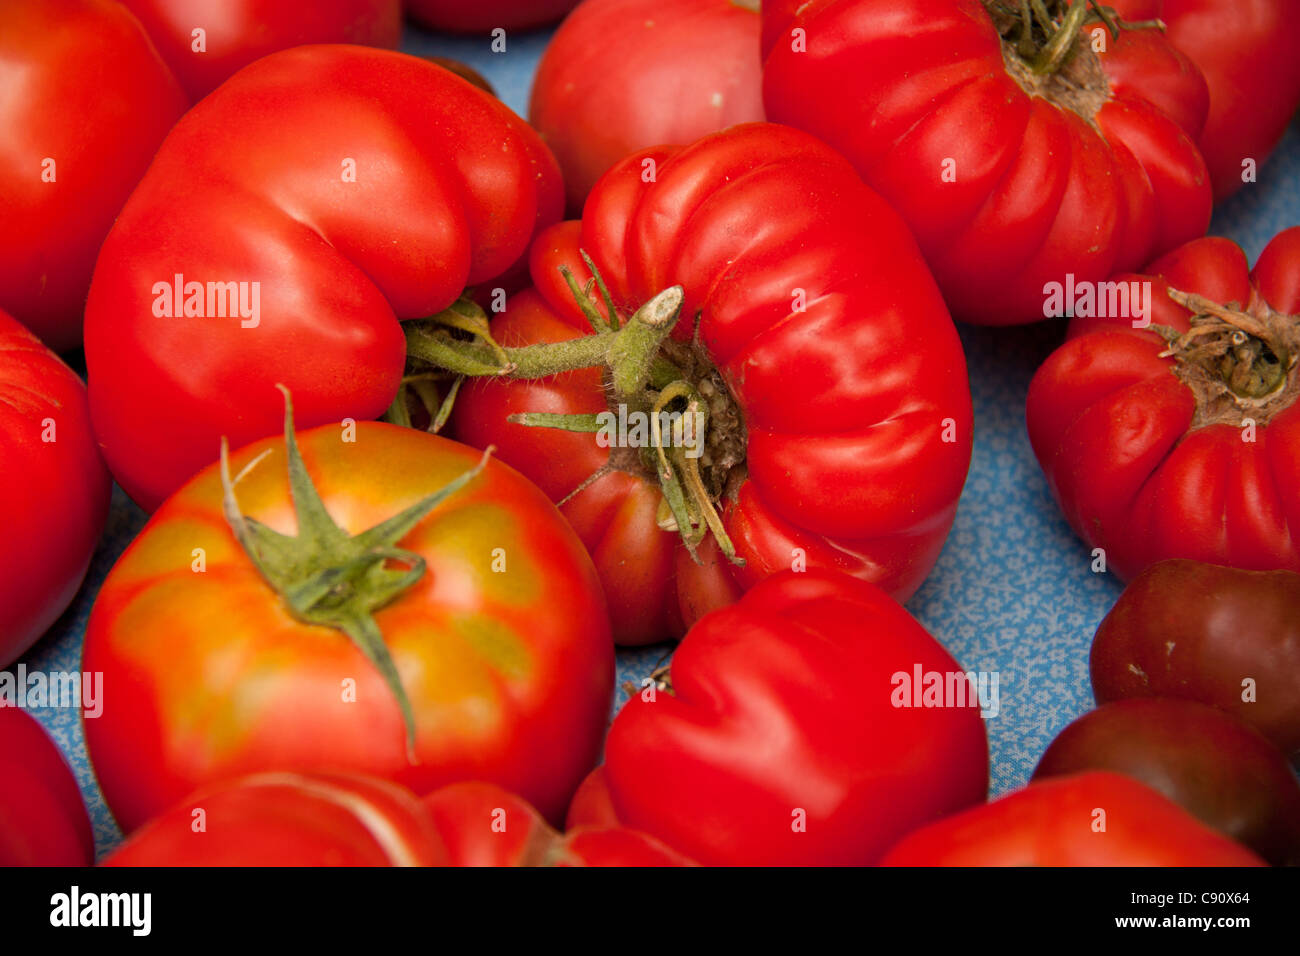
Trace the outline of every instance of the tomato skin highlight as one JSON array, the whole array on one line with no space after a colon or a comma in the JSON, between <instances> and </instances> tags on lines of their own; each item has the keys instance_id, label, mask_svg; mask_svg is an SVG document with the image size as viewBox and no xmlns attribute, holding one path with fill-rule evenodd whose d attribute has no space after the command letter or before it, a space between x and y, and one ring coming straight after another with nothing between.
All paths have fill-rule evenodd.
<instances>
[{"instance_id":1,"label":"tomato skin highlight","mask_svg":"<svg viewBox=\"0 0 1300 956\"><path fill-rule=\"evenodd\" d=\"M492 784L471 781L449 785L425 797L424 802L449 853L451 866L689 866L695 864L648 835L616 825L582 827L563 834L556 832L529 802Z\"/></svg>"},{"instance_id":2,"label":"tomato skin highlight","mask_svg":"<svg viewBox=\"0 0 1300 956\"><path fill-rule=\"evenodd\" d=\"M443 69L400 53L349 46L305 46L271 55L245 69L197 105L176 125L112 230L100 255L87 307L86 353L95 426L111 470L128 495L150 511L193 474L216 459L222 435L235 447L281 430L279 383L293 391L301 426L378 417L390 405L403 372L405 341L399 320L429 316L457 300L466 286L489 282L510 269L526 250L533 231L559 218L563 201L558 168L539 138L502 103ZM173 286L197 282L204 295L182 296L180 316ZM229 287L241 296L238 315L228 304Z\"/></svg>"},{"instance_id":3,"label":"tomato skin highlight","mask_svg":"<svg viewBox=\"0 0 1300 956\"><path fill-rule=\"evenodd\" d=\"M561 508L595 558L621 644L645 644L676 636L706 612L726 605L767 576L798 564L834 568L877 583L900 601L912 596L931 569L951 526L971 455L971 406L964 354L936 287L900 220L830 148L803 133L773 124L746 124L704 138L684 149L660 147L629 157L607 173L587 200L583 221L558 224L539 236L530 253L534 289L515 296L492 326L505 346L574 338L592 331L558 272L565 265L582 284L591 276L579 253L588 252L610 288L615 307L629 315L663 289L682 284L686 300L672 339L689 344L699 315L699 342L741 411L746 435L746 478L721 504L721 519L745 566L732 565L708 538L697 564L655 519L661 494L653 474L615 469L571 497ZM463 387L451 422L454 435L480 448L491 445L559 502L612 458L595 435L556 432L505 421L514 412L598 413L610 408L598 376L583 371L536 381L472 381Z\"/></svg>"},{"instance_id":4,"label":"tomato skin highlight","mask_svg":"<svg viewBox=\"0 0 1300 956\"><path fill-rule=\"evenodd\" d=\"M544 51L533 85L528 115L556 156L564 172L570 214L577 216L593 186L610 167L633 151L666 143L685 144L735 124L762 120L761 66L758 54L759 13L731 0L587 0L565 21Z\"/></svg>"},{"instance_id":5,"label":"tomato skin highlight","mask_svg":"<svg viewBox=\"0 0 1300 956\"><path fill-rule=\"evenodd\" d=\"M15 319L0 310L0 493L11 506L7 515L5 545L0 550L0 669L14 662L42 636L70 604L84 578L107 517L112 485L92 434L85 386L76 374Z\"/></svg>"},{"instance_id":6,"label":"tomato skin highlight","mask_svg":"<svg viewBox=\"0 0 1300 956\"><path fill-rule=\"evenodd\" d=\"M309 14L282 0L120 0L143 24L160 53L193 102L202 98L245 65L279 50L314 43L343 43L397 49L401 36L401 0L314 0ZM204 50L196 52L194 30L204 29Z\"/></svg>"},{"instance_id":7,"label":"tomato skin highlight","mask_svg":"<svg viewBox=\"0 0 1300 956\"><path fill-rule=\"evenodd\" d=\"M811 570L803 573L785 572L760 583L735 605L704 617L688 634L673 659L670 691L640 691L622 708L609 733L603 777L588 782L571 822L588 822L585 813L601 813L603 785L621 824L645 831L705 865L861 865L874 863L904 832L986 799L989 751L978 707L895 707L895 675L914 671L954 673L959 666L925 630L879 588L837 573Z\"/></svg>"},{"instance_id":8,"label":"tomato skin highlight","mask_svg":"<svg viewBox=\"0 0 1300 956\"><path fill-rule=\"evenodd\" d=\"M0 867L19 866L86 866L94 861L94 843L90 821L77 783L61 751L34 718L16 707L0 707L0 832Z\"/></svg>"},{"instance_id":9,"label":"tomato skin highlight","mask_svg":"<svg viewBox=\"0 0 1300 956\"><path fill-rule=\"evenodd\" d=\"M1072 274L1080 281L1099 282L1115 271L1129 270L1206 231L1211 211L1211 190L1205 164L1195 146L1208 105L1207 87L1192 61L1153 31L1127 31L1097 54L1084 43L1074 57L1085 78L1068 78L1071 91L1097 86L1095 103L1085 97L1077 109L1026 91L1005 62L1003 41L981 0L778 0L763 5L764 101L769 119L803 128L839 149L909 224L956 319L997 326L1043 320L1045 284Z\"/></svg>"},{"instance_id":10,"label":"tomato skin highlight","mask_svg":"<svg viewBox=\"0 0 1300 956\"><path fill-rule=\"evenodd\" d=\"M484 779L516 791L556 822L599 753L613 685L613 657L606 612L590 558L542 493L503 463L493 460L471 484L441 504L398 544L426 560L427 571L412 588L374 614L414 711L416 765L408 762L402 712L380 673L340 630L297 622L240 548L222 513L222 490L216 465L205 470L161 507L111 572L94 605L82 665L118 689L98 719L84 721L88 750L107 803L126 833L211 782L262 771L344 770L388 778L421 794L460 779ZM333 520L354 535L387 519L474 467L480 454L446 439L391 425L360 422L353 442L342 441L340 425L298 433L306 466ZM230 474L258 462L235 486L242 512L287 535L295 531L282 439L264 439L233 455Z\"/></svg>"},{"instance_id":11,"label":"tomato skin highlight","mask_svg":"<svg viewBox=\"0 0 1300 956\"><path fill-rule=\"evenodd\" d=\"M1127 581L1158 560L1181 558L1253 570L1300 569L1300 404L1293 404L1258 422L1253 432L1232 424L1208 422L1193 428L1198 401L1191 388L1173 375L1176 359L1159 357L1169 343L1152 329L1134 329L1130 318L1072 318L1066 342L1046 359L1030 383L1026 416L1031 445L1063 514L1088 548L1104 550L1108 569ZM1265 304L1285 315L1300 315L1300 284L1293 279L1300 262L1300 226L1274 236L1251 271L1242 250L1229 240L1211 237L1191 241L1148 265L1142 274L1117 274L1111 281L1151 284L1152 324L1183 332L1189 328L1191 313L1168 298L1169 288L1198 294L1216 303Z\"/></svg>"},{"instance_id":12,"label":"tomato skin highlight","mask_svg":"<svg viewBox=\"0 0 1300 956\"><path fill-rule=\"evenodd\" d=\"M1091 649L1092 690L1099 704L1133 698L1176 698L1215 706L1260 731L1286 755L1300 755L1300 574L1288 571L1247 571L1175 558L1153 564L1134 578L1098 627ZM1247 678L1251 694L1245 699Z\"/></svg>"},{"instance_id":13,"label":"tomato skin highlight","mask_svg":"<svg viewBox=\"0 0 1300 956\"><path fill-rule=\"evenodd\" d=\"M408 790L385 781L353 774L270 772L222 782L197 792L147 823L102 863L107 867L247 866L446 866L448 855L419 800Z\"/></svg>"},{"instance_id":14,"label":"tomato skin highlight","mask_svg":"<svg viewBox=\"0 0 1300 956\"><path fill-rule=\"evenodd\" d=\"M1118 773L1094 771L1040 781L999 799L914 831L893 847L881 862L882 866L932 867L937 866L1220 866L1224 867L1265 865L1255 854L1209 827L1153 789ZM1105 813L1105 831L1094 828L1100 824L1099 809Z\"/></svg>"},{"instance_id":15,"label":"tomato skin highlight","mask_svg":"<svg viewBox=\"0 0 1300 956\"><path fill-rule=\"evenodd\" d=\"M10 0L4 7L4 29L0 36L0 63L6 64L5 95L0 101L0 180L0 222L0 305L56 350L74 349L82 341L82 315L96 257L111 225L169 129L187 107L186 97L137 20L115 0Z\"/></svg>"}]
</instances>

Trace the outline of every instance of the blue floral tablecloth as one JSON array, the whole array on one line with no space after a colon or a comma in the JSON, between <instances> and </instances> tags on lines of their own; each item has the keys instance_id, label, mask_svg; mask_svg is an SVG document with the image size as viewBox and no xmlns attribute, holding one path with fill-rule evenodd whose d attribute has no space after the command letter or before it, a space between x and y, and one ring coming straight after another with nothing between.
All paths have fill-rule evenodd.
<instances>
[{"instance_id":1,"label":"blue floral tablecloth","mask_svg":"<svg viewBox=\"0 0 1300 956\"><path fill-rule=\"evenodd\" d=\"M907 607L968 670L1000 673L1001 712L986 722L991 746L991 791L996 795L1025 783L1048 742L1066 724L1093 706L1088 673L1088 648L1096 626L1122 589L1113 576L1091 572L1091 556L1059 515L1033 457L1024 427L1025 396L1033 371L1063 338L1063 326L1055 323L1017 329L961 328L970 368L976 427L973 462L953 531L933 573ZM1252 261L1275 232L1300 222L1300 123L1295 123L1259 178L1217 211L1211 231L1240 242ZM147 517L116 488L109 523L80 596L47 636L25 657L29 670L77 671L86 622L97 590L118 556L143 526ZM472 65L490 80L504 101L525 117L533 73L550 34L546 32L509 36L504 54L492 52L488 38L447 38L424 33L409 25L405 48L412 53L450 56ZM68 755L90 809L101 856L122 839L94 781L76 710L47 709L34 712ZM670 649L664 646L619 652L619 681L640 682ZM620 689L614 707L625 699Z\"/></svg>"}]
</instances>

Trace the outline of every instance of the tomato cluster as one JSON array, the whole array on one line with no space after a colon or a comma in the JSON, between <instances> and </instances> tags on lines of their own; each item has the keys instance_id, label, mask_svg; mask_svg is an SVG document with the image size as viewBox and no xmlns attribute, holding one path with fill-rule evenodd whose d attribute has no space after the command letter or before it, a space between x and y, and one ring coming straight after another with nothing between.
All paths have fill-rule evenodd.
<instances>
[{"instance_id":1,"label":"tomato cluster","mask_svg":"<svg viewBox=\"0 0 1300 956\"><path fill-rule=\"evenodd\" d=\"M0 95L0 214L0 479L12 508L0 560L0 668L18 662L74 600L106 523L113 480L150 518L94 593L81 664L112 690L82 730L94 777L125 838L106 865L605 866L786 865L1254 865L1300 863L1300 225L1280 232L1251 265L1233 241L1205 235L1214 201L1255 180L1300 97L1283 0L1115 0L613 0L404 4L417 22L490 42L567 17L541 60L526 123L472 69L402 54L399 0L327 0L308 17L270 0L14 0L0 5L0 73L21 78ZM977 427L957 320L1004 327L1069 316L1065 340L1037 370L1026 399L1027 440L1066 519L1101 567L1131 583L1096 631L1090 663L1097 708L1060 730L1025 787L989 803L988 689L903 607L934 569L959 509ZM0 693L0 865L90 864L91 825L61 749ZM631 686L611 727L616 646L679 642L670 662ZM57 354L84 343L85 381Z\"/></svg>"}]
</instances>

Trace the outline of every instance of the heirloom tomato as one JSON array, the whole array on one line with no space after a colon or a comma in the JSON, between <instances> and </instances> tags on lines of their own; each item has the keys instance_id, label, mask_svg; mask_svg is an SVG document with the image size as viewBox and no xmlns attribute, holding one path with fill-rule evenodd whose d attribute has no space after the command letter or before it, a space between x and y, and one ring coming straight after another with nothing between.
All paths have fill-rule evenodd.
<instances>
[{"instance_id":1,"label":"heirloom tomato","mask_svg":"<svg viewBox=\"0 0 1300 956\"><path fill-rule=\"evenodd\" d=\"M117 215L167 132L187 107L186 97L135 17L116 0L6 0L0 8L0 213L0 305L55 349L71 349L81 342L83 310L97 254Z\"/></svg>"},{"instance_id":2,"label":"heirloom tomato","mask_svg":"<svg viewBox=\"0 0 1300 956\"><path fill-rule=\"evenodd\" d=\"M121 0L143 23L155 45L192 100L199 100L240 68L264 56L283 49L311 43L345 43L396 49L401 37L401 0L312 0L308 8L281 0Z\"/></svg>"},{"instance_id":3,"label":"heirloom tomato","mask_svg":"<svg viewBox=\"0 0 1300 956\"><path fill-rule=\"evenodd\" d=\"M350 774L270 772L222 782L197 792L148 822L103 862L108 867L238 866L447 866L447 855L423 805L409 790L386 781Z\"/></svg>"},{"instance_id":4,"label":"heirloom tomato","mask_svg":"<svg viewBox=\"0 0 1300 956\"><path fill-rule=\"evenodd\" d=\"M645 831L702 863L720 865L873 864L889 846L910 830L986 799L989 755L979 708L958 664L913 618L878 587L835 572L810 571L779 574L759 584L733 606L708 614L689 632L676 654L665 686L647 686L630 699L612 724L600 781L583 788L583 805L600 819L610 806L621 824ZM930 686L934 674L940 686L957 687L962 697L924 703L921 682Z\"/></svg>"},{"instance_id":5,"label":"heirloom tomato","mask_svg":"<svg viewBox=\"0 0 1300 956\"><path fill-rule=\"evenodd\" d=\"M521 798L495 785L477 782L461 782L438 790L423 799L448 850L452 866L691 866L691 862L649 835L618 826L586 826L564 834L556 833L536 809Z\"/></svg>"},{"instance_id":6,"label":"heirloom tomato","mask_svg":"<svg viewBox=\"0 0 1300 956\"><path fill-rule=\"evenodd\" d=\"M1211 237L1192 241L1147 266L1145 273L1113 276L1112 287L1150 292L1150 315L1073 318L1066 342L1048 358L1030 383L1027 408L1028 432L1035 454L1069 523L1091 548L1104 550L1107 566L1126 581L1157 560L1183 558L1257 570L1300 568L1300 371L1300 226L1281 232L1265 247L1252 273L1241 249L1229 240Z\"/></svg>"},{"instance_id":7,"label":"heirloom tomato","mask_svg":"<svg viewBox=\"0 0 1300 956\"><path fill-rule=\"evenodd\" d=\"M566 818L566 829L572 829L582 826L610 826L618 824L618 817L610 795L605 769L603 765L590 772L573 796Z\"/></svg>"},{"instance_id":8,"label":"heirloom tomato","mask_svg":"<svg viewBox=\"0 0 1300 956\"><path fill-rule=\"evenodd\" d=\"M280 382L292 388L304 425L377 417L392 404L405 368L402 319L430 316L458 300L466 286L491 282L521 258L536 228L560 218L563 188L552 156L534 132L499 101L442 68L400 53L350 46L307 46L273 54L242 70L191 110L172 131L105 242L92 285L86 315L86 350L94 424L111 470L129 495L150 511L195 472L214 461L223 434L236 446L277 432Z\"/></svg>"},{"instance_id":9,"label":"heirloom tomato","mask_svg":"<svg viewBox=\"0 0 1300 956\"><path fill-rule=\"evenodd\" d=\"M587 0L564 22L542 55L531 93L530 120L556 155L564 174L569 209L577 214L599 176L632 151L667 143L690 143L707 134L739 123L762 120L758 0Z\"/></svg>"},{"instance_id":10,"label":"heirloom tomato","mask_svg":"<svg viewBox=\"0 0 1300 956\"><path fill-rule=\"evenodd\" d=\"M901 601L914 593L931 568L950 528L970 460L971 398L961 346L940 295L904 225L835 152L806 134L771 124L746 124L709 136L686 148L657 148L621 161L591 192L582 221L560 224L539 237L530 254L534 289L518 294L492 322L492 345L423 336L409 351L453 370L517 380L474 381L461 388L452 423L459 437L480 447L496 445L502 458L536 481L561 507L593 555L611 607L616 640L633 645L679 636L692 621L784 567L833 567L878 584ZM586 255L600 276L600 297L592 293Z\"/></svg>"},{"instance_id":11,"label":"heirloom tomato","mask_svg":"<svg viewBox=\"0 0 1300 956\"><path fill-rule=\"evenodd\" d=\"M4 543L0 548L0 669L15 660L44 634L71 602L84 577L107 516L112 484L91 430L85 387L79 377L22 325L0 311L0 495L8 504Z\"/></svg>"},{"instance_id":12,"label":"heirloom tomato","mask_svg":"<svg viewBox=\"0 0 1300 956\"><path fill-rule=\"evenodd\" d=\"M1139 867L1172 866L1260 866L1264 863L1246 848L1205 825L1181 807L1142 783L1117 773L1096 771L1042 780L985 805L964 812L911 833L889 851L881 863L886 866L932 867L937 866L1116 866Z\"/></svg>"},{"instance_id":13,"label":"heirloom tomato","mask_svg":"<svg viewBox=\"0 0 1300 956\"><path fill-rule=\"evenodd\" d=\"M543 26L558 20L577 5L580 0L406 0L406 10L411 17L432 29L471 33L485 33L498 28L506 30L525 30Z\"/></svg>"},{"instance_id":14,"label":"heirloom tomato","mask_svg":"<svg viewBox=\"0 0 1300 956\"><path fill-rule=\"evenodd\" d=\"M1247 846L1274 864L1300 864L1300 784L1284 755L1259 732L1219 710L1193 701L1146 698L1107 703L1075 720L1057 735L1041 758L1034 773L1034 780L1093 770L1110 770L1139 780L1185 808L1203 822Z\"/></svg>"},{"instance_id":15,"label":"heirloom tomato","mask_svg":"<svg viewBox=\"0 0 1300 956\"><path fill-rule=\"evenodd\" d=\"M86 743L107 803L127 832L211 781L262 771L335 769L372 774L405 784L420 794L462 779L483 779L512 789L557 821L600 750L613 684L612 643L597 579L582 545L541 492L496 460L474 467L480 453L437 436L378 422L320 426L294 440L263 439L198 475L159 510L109 574L94 608L85 640L84 667L117 688L98 719L85 722Z\"/></svg>"},{"instance_id":16,"label":"heirloom tomato","mask_svg":"<svg viewBox=\"0 0 1300 956\"><path fill-rule=\"evenodd\" d=\"M1205 231L1211 214L1211 189L1205 165L1195 145L1208 106L1206 84L1191 61L1166 41L1155 25L1104 23L1086 0L1045 0L1036 6L1012 0L773 0L764 4L764 100L768 118L805 129L837 147L908 222L956 318L998 326L1044 319L1045 283L1103 280L1114 271L1131 269Z\"/></svg>"},{"instance_id":17,"label":"heirloom tomato","mask_svg":"<svg viewBox=\"0 0 1300 956\"><path fill-rule=\"evenodd\" d=\"M1256 728L1286 754L1300 758L1300 574L1289 571L1247 571L1174 558L1151 565L1133 579L1098 628L1091 648L1091 677L1094 694L1099 704L1134 697L1176 698L1214 705Z\"/></svg>"},{"instance_id":18,"label":"heirloom tomato","mask_svg":"<svg viewBox=\"0 0 1300 956\"><path fill-rule=\"evenodd\" d=\"M62 753L37 722L26 713L11 706L0 706L0 866L85 866L93 862L94 846L91 825L76 781Z\"/></svg>"},{"instance_id":19,"label":"heirloom tomato","mask_svg":"<svg viewBox=\"0 0 1300 956\"><path fill-rule=\"evenodd\" d=\"M1229 196L1243 185L1246 160L1262 165L1279 141L1300 102L1300 63L1296 43L1296 6L1293 0L1110 0L1122 15L1136 19L1159 17L1166 25L1166 35L1171 43L1189 56L1203 73L1209 89L1209 110L1199 144L1210 174L1216 200Z\"/></svg>"}]
</instances>

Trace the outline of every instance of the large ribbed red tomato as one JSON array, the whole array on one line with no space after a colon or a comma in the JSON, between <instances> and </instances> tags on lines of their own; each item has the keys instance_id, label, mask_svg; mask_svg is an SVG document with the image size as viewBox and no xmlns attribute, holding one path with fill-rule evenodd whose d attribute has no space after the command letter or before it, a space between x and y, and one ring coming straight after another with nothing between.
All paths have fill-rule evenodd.
<instances>
[{"instance_id":1,"label":"large ribbed red tomato","mask_svg":"<svg viewBox=\"0 0 1300 956\"><path fill-rule=\"evenodd\" d=\"M401 0L314 0L307 6L276 0L120 0L141 20L158 50L192 100L199 100L240 68L264 56L283 49L311 43L347 43L396 49L401 37Z\"/></svg>"},{"instance_id":2,"label":"large ribbed red tomato","mask_svg":"<svg viewBox=\"0 0 1300 956\"><path fill-rule=\"evenodd\" d=\"M587 0L564 23L544 51L531 92L530 119L556 156L563 170L570 211L577 214L599 176L632 151L667 143L684 144L737 123L763 120L758 0Z\"/></svg>"},{"instance_id":3,"label":"large ribbed red tomato","mask_svg":"<svg viewBox=\"0 0 1300 956\"><path fill-rule=\"evenodd\" d=\"M411 791L387 781L351 774L269 772L221 782L201 790L163 812L127 839L102 865L114 867L246 866L448 866L448 856L424 807Z\"/></svg>"},{"instance_id":4,"label":"large ribbed red tomato","mask_svg":"<svg viewBox=\"0 0 1300 956\"><path fill-rule=\"evenodd\" d=\"M800 865L871 864L908 831L985 800L988 778L988 750L979 707L959 665L922 627L880 589L836 572L784 572L758 585L734 606L709 614L691 630L676 653L665 685L640 689L617 715L607 739L606 764L583 789L569 819L571 824L619 822L651 834L702 863L717 865Z\"/></svg>"},{"instance_id":5,"label":"large ribbed red tomato","mask_svg":"<svg viewBox=\"0 0 1300 956\"><path fill-rule=\"evenodd\" d=\"M512 469L494 460L473 475L480 453L440 437L383 423L364 422L305 431L296 442L266 438L233 455L227 475L214 464L165 503L120 559L100 590L85 637L83 669L103 674L108 693L100 718L84 721L87 747L108 806L128 832L201 787L252 772L343 770L394 779L421 794L459 780L485 780L510 788L558 822L582 777L596 761L607 719L613 680L613 649L598 581L580 542L540 491Z\"/></svg>"},{"instance_id":6,"label":"large ribbed red tomato","mask_svg":"<svg viewBox=\"0 0 1300 956\"><path fill-rule=\"evenodd\" d=\"M15 660L40 638L70 604L85 575L108 513L111 483L92 434L85 387L75 373L19 323L0 310L0 500L6 501L4 538L0 548L0 669Z\"/></svg>"},{"instance_id":7,"label":"large ribbed red tomato","mask_svg":"<svg viewBox=\"0 0 1300 956\"><path fill-rule=\"evenodd\" d=\"M186 97L137 20L117 0L6 0L0 11L0 224L0 305L55 349L69 349L81 343L83 310L97 254L113 222L167 132L187 106Z\"/></svg>"},{"instance_id":8,"label":"large ribbed red tomato","mask_svg":"<svg viewBox=\"0 0 1300 956\"><path fill-rule=\"evenodd\" d=\"M1151 291L1151 328L1135 328L1132 317L1076 317L1071 321L1068 340L1038 369L1029 389L1027 415L1030 440L1054 494L1071 525L1090 547L1104 549L1108 567L1127 580L1159 559L1182 558L1254 570L1300 569L1300 327L1300 226L1281 232L1264 248L1252 272L1241 249L1229 240L1211 237L1190 242L1146 267L1144 275L1116 275L1116 282L1148 283Z\"/></svg>"},{"instance_id":9,"label":"large ribbed red tomato","mask_svg":"<svg viewBox=\"0 0 1300 956\"><path fill-rule=\"evenodd\" d=\"M764 4L764 99L768 118L807 130L840 149L911 227L956 319L1000 325L1043 319L1045 283L1074 279L1097 282L1115 271L1132 269L1204 232L1210 217L1211 191L1205 164L1195 146L1207 109L1207 88L1196 67L1155 29L1123 29L1113 38L1084 1L1048 0L1038 6L1053 15L1050 35L1028 4L1005 0L771 0Z\"/></svg>"},{"instance_id":10,"label":"large ribbed red tomato","mask_svg":"<svg viewBox=\"0 0 1300 956\"><path fill-rule=\"evenodd\" d=\"M1293 0L1113 0L1112 5L1125 16L1135 19L1158 17L1167 25L1166 34L1170 42L1188 55L1204 75L1209 89L1209 111L1199 141L1218 201L1242 188L1245 160L1253 160L1257 171L1273 151L1300 102L1300 60L1296 45L1298 8Z\"/></svg>"},{"instance_id":11,"label":"large ribbed red tomato","mask_svg":"<svg viewBox=\"0 0 1300 956\"><path fill-rule=\"evenodd\" d=\"M665 639L778 570L802 566L836 568L878 584L901 601L916 590L936 560L952 521L970 459L971 399L960 343L936 287L904 225L836 153L806 134L771 124L747 124L705 138L684 149L661 148L628 157L601 180L589 198L582 223L565 223L540 236L531 253L535 289L516 296L493 324L494 336L508 348L580 337L578 351L626 332L630 313L676 295L679 319L654 361L651 387L625 395L588 369L527 381L475 381L462 388L453 423L459 437L481 447L491 445L559 502L594 558L611 607L617 641L633 644ZM700 490L687 523L665 498L662 463L628 430L628 443L608 447L607 438L506 422L513 413L612 415L667 403L675 393L707 411L700 456L670 466L679 472L695 467ZM609 310L580 295L590 314L585 318L558 267L588 280L581 252L590 254L623 318L619 332L592 333L589 318L603 328ZM686 525L703 536L694 562L678 532ZM527 365L532 352L522 348L510 361ZM725 557L728 538L739 561Z\"/></svg>"},{"instance_id":12,"label":"large ribbed red tomato","mask_svg":"<svg viewBox=\"0 0 1300 956\"><path fill-rule=\"evenodd\" d=\"M497 99L437 66L404 54L349 46L306 46L271 55L246 68L191 110L169 136L108 237L97 265L86 314L86 352L95 429L115 478L138 503L151 510L199 469L215 461L222 435L237 446L280 429L280 382L292 389L303 426L380 416L394 400L405 363L402 320L427 316L455 302L467 285L493 281L522 257L536 228L560 218L563 189L554 159L534 132Z\"/></svg>"},{"instance_id":13,"label":"large ribbed red tomato","mask_svg":"<svg viewBox=\"0 0 1300 956\"><path fill-rule=\"evenodd\" d=\"M690 861L647 834L616 825L583 826L561 835L527 801L495 785L469 781L447 786L426 796L423 801L448 852L450 866L677 866L694 865Z\"/></svg>"},{"instance_id":14,"label":"large ribbed red tomato","mask_svg":"<svg viewBox=\"0 0 1300 956\"><path fill-rule=\"evenodd\" d=\"M34 719L23 711L10 706L0 707L0 866L83 866L93 862L94 846L91 825L76 781L59 749Z\"/></svg>"}]
</instances>

